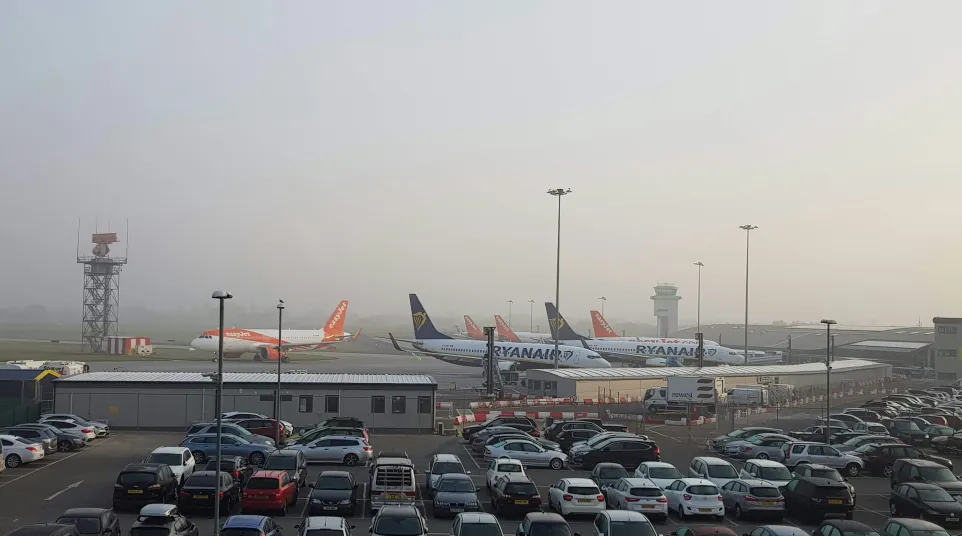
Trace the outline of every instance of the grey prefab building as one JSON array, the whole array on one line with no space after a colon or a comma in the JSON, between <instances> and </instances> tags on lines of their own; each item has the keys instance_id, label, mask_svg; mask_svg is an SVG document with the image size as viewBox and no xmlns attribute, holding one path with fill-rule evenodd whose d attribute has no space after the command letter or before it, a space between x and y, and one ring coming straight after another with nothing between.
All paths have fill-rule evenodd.
<instances>
[{"instance_id":1,"label":"grey prefab building","mask_svg":"<svg viewBox=\"0 0 962 536\"><path fill-rule=\"evenodd\" d=\"M214 379L198 372L94 372L60 378L54 382L54 412L76 414L85 418L107 421L114 428L165 429L184 429L192 423L216 420L216 384ZM360 418L372 431L433 432L437 383L432 376L417 374L366 374L286 373L281 375L281 418L297 427L311 426L330 417L348 416ZM272 418L274 412L274 397L277 387L277 375L268 373L224 373L223 411L243 411L260 413Z\"/></svg>"}]
</instances>

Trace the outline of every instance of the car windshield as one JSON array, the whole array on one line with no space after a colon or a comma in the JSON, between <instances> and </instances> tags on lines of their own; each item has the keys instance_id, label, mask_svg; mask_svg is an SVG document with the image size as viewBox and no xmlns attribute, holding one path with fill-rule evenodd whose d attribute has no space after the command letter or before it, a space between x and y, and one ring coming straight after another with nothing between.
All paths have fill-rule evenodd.
<instances>
[{"instance_id":1,"label":"car windshield","mask_svg":"<svg viewBox=\"0 0 962 536\"><path fill-rule=\"evenodd\" d=\"M297 461L295 456L269 456L265 463L264 469L273 470L293 470L297 468Z\"/></svg>"},{"instance_id":2,"label":"car windshield","mask_svg":"<svg viewBox=\"0 0 962 536\"><path fill-rule=\"evenodd\" d=\"M130 473L122 473L119 478L119 485L128 486L139 484L153 484L156 479L156 475L154 473L132 472Z\"/></svg>"},{"instance_id":3,"label":"car windshield","mask_svg":"<svg viewBox=\"0 0 962 536\"><path fill-rule=\"evenodd\" d=\"M567 523L535 523L530 526L527 536L571 536L570 528Z\"/></svg>"},{"instance_id":4,"label":"car windshield","mask_svg":"<svg viewBox=\"0 0 962 536\"><path fill-rule=\"evenodd\" d=\"M451 473L462 474L465 472L463 467L460 463L452 462L437 462L432 466L431 473L437 475L442 475Z\"/></svg>"},{"instance_id":5,"label":"car windshield","mask_svg":"<svg viewBox=\"0 0 962 536\"><path fill-rule=\"evenodd\" d=\"M134 527L130 529L130 536L169 536L170 530L166 527L148 527L143 526L139 527Z\"/></svg>"},{"instance_id":6,"label":"car windshield","mask_svg":"<svg viewBox=\"0 0 962 536\"><path fill-rule=\"evenodd\" d=\"M786 467L783 467L772 466L774 467L757 467L755 471L757 477L762 479L771 480L791 480L792 478L791 474Z\"/></svg>"},{"instance_id":7,"label":"car windshield","mask_svg":"<svg viewBox=\"0 0 962 536\"><path fill-rule=\"evenodd\" d=\"M336 490L349 490L353 488L351 481L349 478L342 476L337 476L323 475L318 478L314 485L315 489Z\"/></svg>"},{"instance_id":8,"label":"car windshield","mask_svg":"<svg viewBox=\"0 0 962 536\"><path fill-rule=\"evenodd\" d=\"M84 534L100 534L101 530L101 525L99 517L61 517L55 522L58 524L62 524L75 525L79 533Z\"/></svg>"},{"instance_id":9,"label":"car windshield","mask_svg":"<svg viewBox=\"0 0 962 536\"><path fill-rule=\"evenodd\" d=\"M260 536L262 532L258 529L253 528L233 527L233 528L230 527L221 529L221 535L226 536Z\"/></svg>"},{"instance_id":10,"label":"car windshield","mask_svg":"<svg viewBox=\"0 0 962 536\"><path fill-rule=\"evenodd\" d=\"M613 479L620 478L628 476L627 472L621 465L616 467L604 467L599 470L599 477L603 479Z\"/></svg>"},{"instance_id":11,"label":"car windshield","mask_svg":"<svg viewBox=\"0 0 962 536\"><path fill-rule=\"evenodd\" d=\"M344 536L344 531L336 529L311 529L306 531L304 536ZM260 536L259 532L258 534L253 536Z\"/></svg>"},{"instance_id":12,"label":"car windshield","mask_svg":"<svg viewBox=\"0 0 962 536\"><path fill-rule=\"evenodd\" d=\"M938 489L917 489L921 502L955 502L955 500L948 492L940 488Z\"/></svg>"},{"instance_id":13,"label":"car windshield","mask_svg":"<svg viewBox=\"0 0 962 536\"><path fill-rule=\"evenodd\" d=\"M373 532L381 536L421 536L424 532L420 518L415 517L389 516L379 516L374 526Z\"/></svg>"},{"instance_id":14,"label":"car windshield","mask_svg":"<svg viewBox=\"0 0 962 536\"><path fill-rule=\"evenodd\" d=\"M462 523L460 533L461 536L502 536L502 530L497 523Z\"/></svg>"},{"instance_id":15,"label":"car windshield","mask_svg":"<svg viewBox=\"0 0 962 536\"><path fill-rule=\"evenodd\" d=\"M761 435L756 435L747 439L746 441L752 444L758 445L762 443L765 439L765 437Z\"/></svg>"},{"instance_id":16,"label":"car windshield","mask_svg":"<svg viewBox=\"0 0 962 536\"><path fill-rule=\"evenodd\" d=\"M727 465L708 465L708 476L712 478L737 478L737 473L731 465L725 464Z\"/></svg>"},{"instance_id":17,"label":"car windshield","mask_svg":"<svg viewBox=\"0 0 962 536\"><path fill-rule=\"evenodd\" d=\"M612 520L609 522L610 530L610 536L655 536L655 532L650 522L638 521L616 521Z\"/></svg>"},{"instance_id":18,"label":"car windshield","mask_svg":"<svg viewBox=\"0 0 962 536\"><path fill-rule=\"evenodd\" d=\"M830 480L835 481L841 481L843 480L840 474L836 470L832 469L812 469L809 476L813 478L821 478Z\"/></svg>"},{"instance_id":19,"label":"car windshield","mask_svg":"<svg viewBox=\"0 0 962 536\"><path fill-rule=\"evenodd\" d=\"M275 478L251 478L246 485L246 489L269 490L277 490L279 487L279 480Z\"/></svg>"},{"instance_id":20,"label":"car windshield","mask_svg":"<svg viewBox=\"0 0 962 536\"><path fill-rule=\"evenodd\" d=\"M643 487L634 487L629 489L629 494L636 497L658 497L662 496L662 492L659 488Z\"/></svg>"},{"instance_id":21,"label":"car windshield","mask_svg":"<svg viewBox=\"0 0 962 536\"><path fill-rule=\"evenodd\" d=\"M536 486L530 482L522 482L520 483L509 483L505 485L505 495L514 496L535 496L538 494Z\"/></svg>"},{"instance_id":22,"label":"car windshield","mask_svg":"<svg viewBox=\"0 0 962 536\"><path fill-rule=\"evenodd\" d=\"M212 474L208 475L202 474L195 474L190 477L185 484L185 486L196 487L208 487L213 488L215 485L215 476Z\"/></svg>"},{"instance_id":23,"label":"car windshield","mask_svg":"<svg viewBox=\"0 0 962 536\"><path fill-rule=\"evenodd\" d=\"M569 493L575 495L597 495L600 493L597 487L593 486L570 486L565 490Z\"/></svg>"},{"instance_id":24,"label":"car windshield","mask_svg":"<svg viewBox=\"0 0 962 536\"><path fill-rule=\"evenodd\" d=\"M650 467L648 471L648 477L656 479L678 479L683 478L680 472L673 466L668 467Z\"/></svg>"},{"instance_id":25,"label":"car windshield","mask_svg":"<svg viewBox=\"0 0 962 536\"><path fill-rule=\"evenodd\" d=\"M692 495L718 495L718 487L711 485L692 485L685 490Z\"/></svg>"},{"instance_id":26,"label":"car windshield","mask_svg":"<svg viewBox=\"0 0 962 536\"><path fill-rule=\"evenodd\" d=\"M949 532L942 530L913 530L911 532L912 536L949 536Z\"/></svg>"},{"instance_id":27,"label":"car windshield","mask_svg":"<svg viewBox=\"0 0 962 536\"><path fill-rule=\"evenodd\" d=\"M179 466L183 464L183 458L182 454L174 453L151 453L145 460L146 463L154 463L172 466Z\"/></svg>"},{"instance_id":28,"label":"car windshield","mask_svg":"<svg viewBox=\"0 0 962 536\"><path fill-rule=\"evenodd\" d=\"M750 494L755 497L770 498L779 497L780 495L778 488L773 487L754 487L750 489Z\"/></svg>"},{"instance_id":29,"label":"car windshield","mask_svg":"<svg viewBox=\"0 0 962 536\"><path fill-rule=\"evenodd\" d=\"M438 490L442 492L463 493L472 493L476 491L475 486L472 481L462 479L458 478L459 479L442 479L439 485Z\"/></svg>"},{"instance_id":30,"label":"car windshield","mask_svg":"<svg viewBox=\"0 0 962 536\"><path fill-rule=\"evenodd\" d=\"M928 481L953 481L957 480L956 476L949 469L942 467L936 468L926 467L920 469L922 479Z\"/></svg>"},{"instance_id":31,"label":"car windshield","mask_svg":"<svg viewBox=\"0 0 962 536\"><path fill-rule=\"evenodd\" d=\"M518 473L522 472L522 467L520 464L512 463L502 463L497 466L497 472L504 473Z\"/></svg>"}]
</instances>

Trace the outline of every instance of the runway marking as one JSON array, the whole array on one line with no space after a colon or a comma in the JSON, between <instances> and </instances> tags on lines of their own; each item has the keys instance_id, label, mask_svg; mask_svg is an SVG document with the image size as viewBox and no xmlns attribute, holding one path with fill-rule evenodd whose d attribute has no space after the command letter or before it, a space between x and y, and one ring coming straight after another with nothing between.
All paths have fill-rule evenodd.
<instances>
[{"instance_id":1,"label":"runway marking","mask_svg":"<svg viewBox=\"0 0 962 536\"><path fill-rule=\"evenodd\" d=\"M109 441L115 436L110 436L97 443L94 444L87 447L82 451L77 451L43 466L16 477L0 484L0 489L10 484L42 470L69 459L84 452L88 452L88 449L95 448Z\"/></svg>"},{"instance_id":2,"label":"runway marking","mask_svg":"<svg viewBox=\"0 0 962 536\"><path fill-rule=\"evenodd\" d=\"M50 501L72 489L79 487L83 482L83 480L67 485L66 487L50 496L44 499L46 501Z\"/></svg>"}]
</instances>

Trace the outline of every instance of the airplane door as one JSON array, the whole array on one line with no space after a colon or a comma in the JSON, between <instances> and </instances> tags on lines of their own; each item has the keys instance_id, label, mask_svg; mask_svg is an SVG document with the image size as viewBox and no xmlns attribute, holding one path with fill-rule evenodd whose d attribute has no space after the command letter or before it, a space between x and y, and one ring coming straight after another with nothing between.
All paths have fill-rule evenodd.
<instances>
[{"instance_id":1,"label":"airplane door","mask_svg":"<svg viewBox=\"0 0 962 536\"><path fill-rule=\"evenodd\" d=\"M580 352L576 351L573 356L572 360L574 365L579 365L580 361Z\"/></svg>"}]
</instances>

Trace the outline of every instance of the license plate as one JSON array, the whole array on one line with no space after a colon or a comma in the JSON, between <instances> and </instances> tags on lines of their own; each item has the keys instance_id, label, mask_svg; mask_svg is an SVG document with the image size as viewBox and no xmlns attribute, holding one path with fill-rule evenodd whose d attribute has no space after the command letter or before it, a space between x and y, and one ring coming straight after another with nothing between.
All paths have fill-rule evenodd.
<instances>
[{"instance_id":1,"label":"license plate","mask_svg":"<svg viewBox=\"0 0 962 536\"><path fill-rule=\"evenodd\" d=\"M641 506L643 507L641 508L646 509L653 509L656 507L653 505L646 504Z\"/></svg>"},{"instance_id":2,"label":"license plate","mask_svg":"<svg viewBox=\"0 0 962 536\"><path fill-rule=\"evenodd\" d=\"M713 510L709 508L700 508L699 511L703 513L710 512Z\"/></svg>"},{"instance_id":3,"label":"license plate","mask_svg":"<svg viewBox=\"0 0 962 536\"><path fill-rule=\"evenodd\" d=\"M760 504L764 506L775 506L777 503L773 501L762 501Z\"/></svg>"},{"instance_id":4,"label":"license plate","mask_svg":"<svg viewBox=\"0 0 962 536\"><path fill-rule=\"evenodd\" d=\"M193 498L196 499L207 499L210 497L207 495L194 495Z\"/></svg>"},{"instance_id":5,"label":"license plate","mask_svg":"<svg viewBox=\"0 0 962 536\"><path fill-rule=\"evenodd\" d=\"M843 504L843 501L841 500L829 500L828 503L832 505L839 505Z\"/></svg>"},{"instance_id":6,"label":"license plate","mask_svg":"<svg viewBox=\"0 0 962 536\"><path fill-rule=\"evenodd\" d=\"M335 506L325 506L324 505L323 510L335 510L338 508Z\"/></svg>"},{"instance_id":7,"label":"license plate","mask_svg":"<svg viewBox=\"0 0 962 536\"><path fill-rule=\"evenodd\" d=\"M386 495L389 500L400 500L401 498L401 494L395 494L390 493Z\"/></svg>"},{"instance_id":8,"label":"license plate","mask_svg":"<svg viewBox=\"0 0 962 536\"><path fill-rule=\"evenodd\" d=\"M143 490L135 489L127 490L128 494L143 494L144 492Z\"/></svg>"},{"instance_id":9,"label":"license plate","mask_svg":"<svg viewBox=\"0 0 962 536\"><path fill-rule=\"evenodd\" d=\"M587 503L594 502L590 499L579 499L578 502L581 503Z\"/></svg>"},{"instance_id":10,"label":"license plate","mask_svg":"<svg viewBox=\"0 0 962 536\"><path fill-rule=\"evenodd\" d=\"M464 509L460 508L452 508L450 511L453 513L459 513L464 512Z\"/></svg>"},{"instance_id":11,"label":"license plate","mask_svg":"<svg viewBox=\"0 0 962 536\"><path fill-rule=\"evenodd\" d=\"M946 520L948 522L956 522L960 519L956 517L947 517Z\"/></svg>"},{"instance_id":12,"label":"license plate","mask_svg":"<svg viewBox=\"0 0 962 536\"><path fill-rule=\"evenodd\" d=\"M529 501L527 500L516 500L515 503L517 505L525 505L529 504Z\"/></svg>"}]
</instances>

